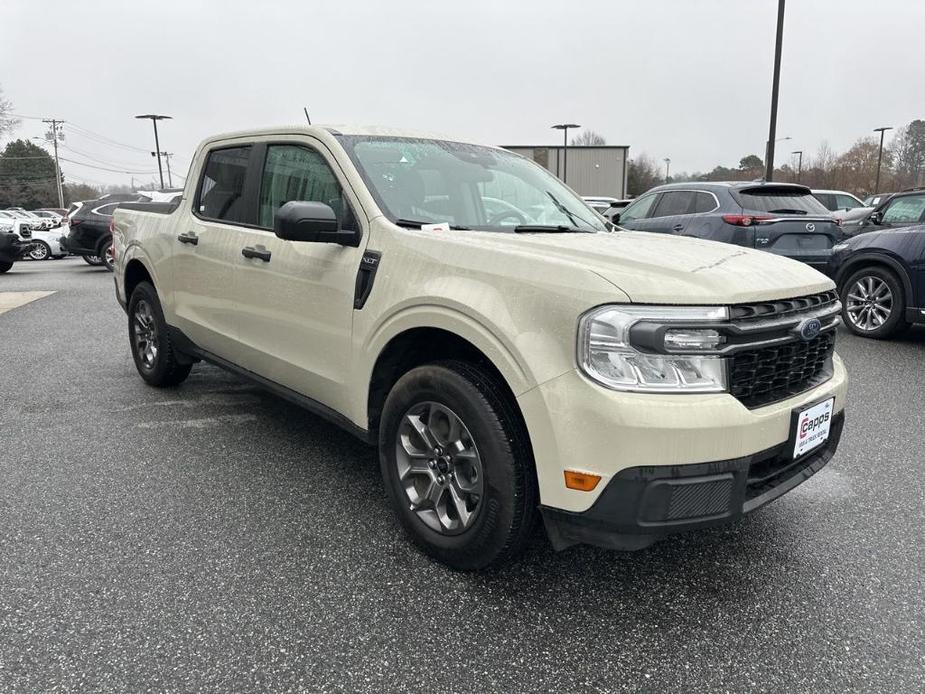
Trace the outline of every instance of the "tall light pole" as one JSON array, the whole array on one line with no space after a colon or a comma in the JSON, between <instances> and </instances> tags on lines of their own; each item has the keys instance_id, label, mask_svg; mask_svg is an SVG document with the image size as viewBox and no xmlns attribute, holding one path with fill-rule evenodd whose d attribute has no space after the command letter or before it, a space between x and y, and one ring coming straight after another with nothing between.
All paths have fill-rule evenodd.
<instances>
[{"instance_id":1,"label":"tall light pole","mask_svg":"<svg viewBox=\"0 0 925 694\"><path fill-rule=\"evenodd\" d=\"M564 135L562 178L563 183L567 183L567 160L568 138L568 129L578 129L581 125L570 123L565 124L558 124L551 126L553 129L562 130Z\"/></svg>"},{"instance_id":2,"label":"tall light pole","mask_svg":"<svg viewBox=\"0 0 925 694\"><path fill-rule=\"evenodd\" d=\"M156 149L158 164L160 183L160 188L164 190L164 185L163 172L161 162L161 152L159 144L157 125L157 120L162 120L171 119L172 117L164 115L152 114L145 114L135 116L136 119L148 119L152 120L154 131Z\"/></svg>"},{"instance_id":3,"label":"tall light pole","mask_svg":"<svg viewBox=\"0 0 925 694\"><path fill-rule=\"evenodd\" d=\"M784 16L785 10L785 0L778 0L778 10L776 40L771 99L771 107L768 142L766 156L766 168L765 181L772 181L773 177L778 103L780 74L780 68L782 48Z\"/></svg>"},{"instance_id":4,"label":"tall light pole","mask_svg":"<svg viewBox=\"0 0 925 694\"><path fill-rule=\"evenodd\" d=\"M880 177L885 130L886 131L894 128L887 126L874 129L873 132L880 132L880 138L876 176L875 189L871 192L876 193L880 191Z\"/></svg>"},{"instance_id":5,"label":"tall light pole","mask_svg":"<svg viewBox=\"0 0 925 694\"><path fill-rule=\"evenodd\" d=\"M666 158L662 161L664 161L666 165L666 170L665 181L666 185L669 181L670 166L671 160L670 158Z\"/></svg>"},{"instance_id":6,"label":"tall light pole","mask_svg":"<svg viewBox=\"0 0 925 694\"><path fill-rule=\"evenodd\" d=\"M793 156L794 154L799 156L798 162L798 166L796 178L796 182L799 183L801 175L803 151L802 150L798 150L791 153Z\"/></svg>"},{"instance_id":7,"label":"tall light pole","mask_svg":"<svg viewBox=\"0 0 925 694\"><path fill-rule=\"evenodd\" d=\"M160 153L160 155L163 156L166 163L168 176L168 186L173 189L172 182L172 178L170 164L170 158L174 154L165 151ZM157 152L151 152L151 156L153 157L157 156Z\"/></svg>"},{"instance_id":8,"label":"tall light pole","mask_svg":"<svg viewBox=\"0 0 925 694\"><path fill-rule=\"evenodd\" d=\"M54 153L56 172L56 180L59 208L64 208L64 201L60 166L58 152L58 144L59 134L58 127L65 122L57 119L43 119L42 123L48 123L51 127L49 132L54 146Z\"/></svg>"}]
</instances>

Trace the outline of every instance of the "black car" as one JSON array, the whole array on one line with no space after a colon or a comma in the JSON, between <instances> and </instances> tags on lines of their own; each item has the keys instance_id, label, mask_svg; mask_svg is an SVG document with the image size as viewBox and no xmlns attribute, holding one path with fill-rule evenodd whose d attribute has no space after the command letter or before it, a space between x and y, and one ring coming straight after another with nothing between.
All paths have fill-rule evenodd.
<instances>
[{"instance_id":1,"label":"black car","mask_svg":"<svg viewBox=\"0 0 925 694\"><path fill-rule=\"evenodd\" d=\"M827 267L833 246L845 238L839 223L813 195L809 188L795 184L758 182L693 182L669 184L653 188L613 218L613 223L625 229L682 235L729 243L767 251L798 260L823 270Z\"/></svg>"},{"instance_id":2,"label":"black car","mask_svg":"<svg viewBox=\"0 0 925 694\"><path fill-rule=\"evenodd\" d=\"M925 188L914 188L898 193L894 193L882 200L878 206L867 215L855 222L855 226L845 228L851 236L872 231L894 228L905 227L918 224L925 224Z\"/></svg>"},{"instance_id":3,"label":"black car","mask_svg":"<svg viewBox=\"0 0 925 694\"><path fill-rule=\"evenodd\" d=\"M899 332L912 323L925 323L925 225L869 232L855 236L834 248L829 273L836 282L843 306L842 314L845 323L854 334L874 338L887 338Z\"/></svg>"},{"instance_id":4,"label":"black car","mask_svg":"<svg viewBox=\"0 0 925 694\"><path fill-rule=\"evenodd\" d=\"M32 249L32 244L22 240L15 233L2 232L0 235L0 274L8 272L16 261L26 257Z\"/></svg>"},{"instance_id":5,"label":"black car","mask_svg":"<svg viewBox=\"0 0 925 694\"><path fill-rule=\"evenodd\" d=\"M69 253L82 256L92 264L95 257L101 259L106 268L112 271L113 263L112 252L112 242L110 226L114 210L125 202L150 202L150 197L136 194L109 194L99 199L85 202L70 217L68 236L62 240L62 244Z\"/></svg>"}]
</instances>

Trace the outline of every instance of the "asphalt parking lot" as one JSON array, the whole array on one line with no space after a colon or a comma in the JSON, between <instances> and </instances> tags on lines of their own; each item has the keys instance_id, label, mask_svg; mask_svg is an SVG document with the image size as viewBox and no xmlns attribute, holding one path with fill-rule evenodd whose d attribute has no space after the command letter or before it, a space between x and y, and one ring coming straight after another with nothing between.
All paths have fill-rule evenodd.
<instances>
[{"instance_id":1,"label":"asphalt parking lot","mask_svg":"<svg viewBox=\"0 0 925 694\"><path fill-rule=\"evenodd\" d=\"M54 291L0 317L0 691L97 691L335 691L368 692L712 691L915 692L925 690L925 329L892 343L865 342L842 331L839 348L852 376L846 433L833 463L800 488L733 527L673 538L637 554L614 553L583 547L556 554L539 533L525 557L500 571L477 575L455 574L423 557L406 542L384 499L375 453L336 428L214 367L198 365L181 389L155 391L137 378L128 349L124 315L114 300L111 274L73 259L19 264L0 278L0 292Z\"/></svg>"}]
</instances>

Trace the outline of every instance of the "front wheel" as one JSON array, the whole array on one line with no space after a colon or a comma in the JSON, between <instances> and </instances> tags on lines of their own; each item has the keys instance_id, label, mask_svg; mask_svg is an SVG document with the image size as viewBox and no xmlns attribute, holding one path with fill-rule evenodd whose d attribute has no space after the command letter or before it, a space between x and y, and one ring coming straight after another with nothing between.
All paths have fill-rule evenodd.
<instances>
[{"instance_id":1,"label":"front wheel","mask_svg":"<svg viewBox=\"0 0 925 694\"><path fill-rule=\"evenodd\" d=\"M103 260L99 257L94 255L88 256L82 256L82 258L87 264L95 267L103 264Z\"/></svg>"},{"instance_id":2,"label":"front wheel","mask_svg":"<svg viewBox=\"0 0 925 694\"><path fill-rule=\"evenodd\" d=\"M843 306L842 316L849 329L857 335L878 339L887 339L906 328L904 291L900 279L890 270L877 266L860 269L851 275L843 285L841 291L841 299Z\"/></svg>"},{"instance_id":3,"label":"front wheel","mask_svg":"<svg viewBox=\"0 0 925 694\"><path fill-rule=\"evenodd\" d=\"M536 518L537 495L532 455L524 427L509 397L492 374L466 362L447 361L415 368L401 377L388 395L381 420L379 444L381 469L387 492L400 521L412 540L427 554L457 570L475 570L506 561L518 553L528 541Z\"/></svg>"},{"instance_id":4,"label":"front wheel","mask_svg":"<svg viewBox=\"0 0 925 694\"><path fill-rule=\"evenodd\" d=\"M157 387L166 387L175 386L187 379L193 364L188 360L180 361L180 356L173 346L156 291L149 282L141 282L136 286L131 295L128 306L129 337L133 357L138 373L148 384Z\"/></svg>"}]
</instances>

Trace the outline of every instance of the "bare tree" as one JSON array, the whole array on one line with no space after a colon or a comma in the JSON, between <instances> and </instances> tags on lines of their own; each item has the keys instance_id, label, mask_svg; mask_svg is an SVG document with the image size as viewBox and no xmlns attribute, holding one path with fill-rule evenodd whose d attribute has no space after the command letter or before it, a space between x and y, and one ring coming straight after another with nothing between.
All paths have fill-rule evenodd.
<instances>
[{"instance_id":1,"label":"bare tree","mask_svg":"<svg viewBox=\"0 0 925 694\"><path fill-rule=\"evenodd\" d=\"M3 98L2 88L0 88L0 140L14 131L19 126L20 121L12 116L12 102Z\"/></svg>"},{"instance_id":2,"label":"bare tree","mask_svg":"<svg viewBox=\"0 0 925 694\"><path fill-rule=\"evenodd\" d=\"M604 137L592 130L588 129L573 137L571 143L572 146L600 146L606 144L606 140Z\"/></svg>"},{"instance_id":3,"label":"bare tree","mask_svg":"<svg viewBox=\"0 0 925 694\"><path fill-rule=\"evenodd\" d=\"M643 153L631 159L628 163L627 180L627 193L632 196L636 196L640 195L653 187L662 183L662 175L656 163L646 154Z\"/></svg>"},{"instance_id":4,"label":"bare tree","mask_svg":"<svg viewBox=\"0 0 925 694\"><path fill-rule=\"evenodd\" d=\"M888 151L884 152L885 159L888 152L895 160L896 185L904 188L922 184L925 179L925 121L918 119L899 129Z\"/></svg>"}]
</instances>

